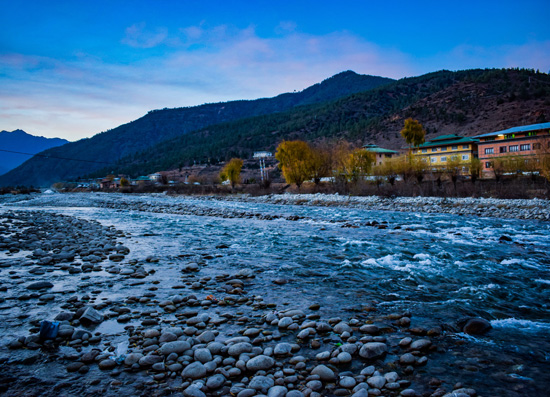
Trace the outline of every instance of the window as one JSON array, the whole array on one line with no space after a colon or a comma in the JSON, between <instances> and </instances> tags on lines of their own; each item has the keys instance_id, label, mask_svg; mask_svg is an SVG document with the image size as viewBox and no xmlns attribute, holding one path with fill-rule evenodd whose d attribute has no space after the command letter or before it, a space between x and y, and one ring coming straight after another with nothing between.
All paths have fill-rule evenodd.
<instances>
[{"instance_id":1,"label":"window","mask_svg":"<svg viewBox=\"0 0 550 397\"><path fill-rule=\"evenodd\" d=\"M427 149L422 149L422 153L427 153Z\"/></svg>"},{"instance_id":2,"label":"window","mask_svg":"<svg viewBox=\"0 0 550 397\"><path fill-rule=\"evenodd\" d=\"M443 147L442 146L441 151L447 151L447 147Z\"/></svg>"},{"instance_id":3,"label":"window","mask_svg":"<svg viewBox=\"0 0 550 397\"><path fill-rule=\"evenodd\" d=\"M507 151L507 147L505 146L498 148L500 149L499 152L502 153L506 153Z\"/></svg>"},{"instance_id":4,"label":"window","mask_svg":"<svg viewBox=\"0 0 550 397\"><path fill-rule=\"evenodd\" d=\"M468 160L469 159L469 155L462 155L462 160Z\"/></svg>"},{"instance_id":5,"label":"window","mask_svg":"<svg viewBox=\"0 0 550 397\"><path fill-rule=\"evenodd\" d=\"M485 148L485 154L494 154L494 148Z\"/></svg>"},{"instance_id":6,"label":"window","mask_svg":"<svg viewBox=\"0 0 550 397\"><path fill-rule=\"evenodd\" d=\"M495 139L495 137L488 137L484 139L485 142L490 141L494 141Z\"/></svg>"},{"instance_id":7,"label":"window","mask_svg":"<svg viewBox=\"0 0 550 397\"><path fill-rule=\"evenodd\" d=\"M437 150L437 148L432 148L431 150L432 152L436 152Z\"/></svg>"},{"instance_id":8,"label":"window","mask_svg":"<svg viewBox=\"0 0 550 397\"><path fill-rule=\"evenodd\" d=\"M437 158L433 157L431 159L432 164L433 163L437 162Z\"/></svg>"},{"instance_id":9,"label":"window","mask_svg":"<svg viewBox=\"0 0 550 397\"><path fill-rule=\"evenodd\" d=\"M446 162L447 158L447 157L444 156L440 158L441 163L442 162Z\"/></svg>"},{"instance_id":10,"label":"window","mask_svg":"<svg viewBox=\"0 0 550 397\"><path fill-rule=\"evenodd\" d=\"M528 131L527 136L536 136L537 134L537 132L529 132Z\"/></svg>"},{"instance_id":11,"label":"window","mask_svg":"<svg viewBox=\"0 0 550 397\"><path fill-rule=\"evenodd\" d=\"M457 150L458 148L458 146L452 146L452 150Z\"/></svg>"},{"instance_id":12,"label":"window","mask_svg":"<svg viewBox=\"0 0 550 397\"><path fill-rule=\"evenodd\" d=\"M463 145L462 148L464 149L468 149L469 147L469 145Z\"/></svg>"},{"instance_id":13,"label":"window","mask_svg":"<svg viewBox=\"0 0 550 397\"><path fill-rule=\"evenodd\" d=\"M451 161L453 161L457 160L458 156L451 156Z\"/></svg>"},{"instance_id":14,"label":"window","mask_svg":"<svg viewBox=\"0 0 550 397\"><path fill-rule=\"evenodd\" d=\"M490 168L492 167L492 163L490 162L485 162L485 168Z\"/></svg>"},{"instance_id":15,"label":"window","mask_svg":"<svg viewBox=\"0 0 550 397\"><path fill-rule=\"evenodd\" d=\"M531 144L523 144L521 145L520 146L520 151L527 151L531 150L530 145Z\"/></svg>"},{"instance_id":16,"label":"window","mask_svg":"<svg viewBox=\"0 0 550 397\"><path fill-rule=\"evenodd\" d=\"M515 134L507 134L503 137L506 139L510 139L515 138Z\"/></svg>"},{"instance_id":17,"label":"window","mask_svg":"<svg viewBox=\"0 0 550 397\"><path fill-rule=\"evenodd\" d=\"M518 150L518 145L513 145L509 146L509 152L517 152Z\"/></svg>"}]
</instances>

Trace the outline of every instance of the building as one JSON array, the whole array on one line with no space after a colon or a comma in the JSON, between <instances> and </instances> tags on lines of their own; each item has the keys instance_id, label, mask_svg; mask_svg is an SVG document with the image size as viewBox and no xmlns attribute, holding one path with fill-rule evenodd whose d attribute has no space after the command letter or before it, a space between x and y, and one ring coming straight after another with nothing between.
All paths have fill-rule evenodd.
<instances>
[{"instance_id":1,"label":"building","mask_svg":"<svg viewBox=\"0 0 550 397\"><path fill-rule=\"evenodd\" d=\"M462 137L454 134L450 134L437 137L420 145L413 150L413 155L420 158L432 167L444 167L448 161L455 160L459 160L465 163L469 163L472 159L477 157L477 151L478 139L470 137Z\"/></svg>"},{"instance_id":2,"label":"building","mask_svg":"<svg viewBox=\"0 0 550 397\"><path fill-rule=\"evenodd\" d=\"M482 171L484 175L488 175L493 174L493 164L495 158L503 158L524 157L526 160L533 157L542 149L542 145L548 145L547 141L550 137L550 123L543 123L514 127L504 130L483 134L476 136L480 141L478 145L479 157L482 163ZM543 149L548 151L548 148Z\"/></svg>"},{"instance_id":3,"label":"building","mask_svg":"<svg viewBox=\"0 0 550 397\"><path fill-rule=\"evenodd\" d=\"M399 153L396 151L382 148L374 144L368 144L363 146L363 147L366 151L374 153L376 157L375 164L378 165L382 165L386 160L397 156Z\"/></svg>"},{"instance_id":4,"label":"building","mask_svg":"<svg viewBox=\"0 0 550 397\"><path fill-rule=\"evenodd\" d=\"M257 151L259 152L254 152L253 157L255 159L269 158L273 157L272 153L267 151Z\"/></svg>"}]
</instances>

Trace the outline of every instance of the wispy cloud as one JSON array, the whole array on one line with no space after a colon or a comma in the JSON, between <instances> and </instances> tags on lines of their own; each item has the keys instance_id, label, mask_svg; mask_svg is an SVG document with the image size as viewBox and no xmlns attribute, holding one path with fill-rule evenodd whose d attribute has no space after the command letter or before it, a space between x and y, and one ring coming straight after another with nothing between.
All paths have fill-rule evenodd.
<instances>
[{"instance_id":1,"label":"wispy cloud","mask_svg":"<svg viewBox=\"0 0 550 397\"><path fill-rule=\"evenodd\" d=\"M147 30L145 23L138 23L126 28L125 36L122 40L122 43L136 48L151 48L161 44L168 38L168 29L160 27L153 30Z\"/></svg>"},{"instance_id":2,"label":"wispy cloud","mask_svg":"<svg viewBox=\"0 0 550 397\"><path fill-rule=\"evenodd\" d=\"M260 37L253 26L241 30L227 25L209 27L204 24L184 27L170 35L166 29L137 24L127 28L121 42L135 51L152 51L153 55L131 63L109 63L96 56L80 53L72 59L63 61L51 58L12 54L0 55L0 117L3 129L23 128L29 132L47 136L59 136L74 140L108 129L141 116L150 109L196 105L208 102L264 97L302 89L344 70L350 69L360 73L398 78L420 74L440 69L461 69L475 67L534 67L546 72L550 68L549 59L544 55L550 53L550 44L546 42L535 42L524 45L493 48L459 47L433 57L420 59L393 48L384 48L344 30L324 35L315 35L299 32L292 22L282 22L279 26L279 35L274 37ZM153 49L162 45L162 55Z\"/></svg>"}]
</instances>

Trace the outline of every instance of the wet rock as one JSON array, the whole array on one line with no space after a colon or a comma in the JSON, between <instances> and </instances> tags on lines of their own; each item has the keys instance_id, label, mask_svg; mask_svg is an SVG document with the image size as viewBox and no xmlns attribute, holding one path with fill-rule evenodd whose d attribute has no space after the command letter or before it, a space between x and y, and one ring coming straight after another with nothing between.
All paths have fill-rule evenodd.
<instances>
[{"instance_id":1,"label":"wet rock","mask_svg":"<svg viewBox=\"0 0 550 397\"><path fill-rule=\"evenodd\" d=\"M110 359L106 359L99 362L98 365L101 370L107 370L115 368L117 364L116 363L114 360Z\"/></svg>"},{"instance_id":2,"label":"wet rock","mask_svg":"<svg viewBox=\"0 0 550 397\"><path fill-rule=\"evenodd\" d=\"M367 380L368 385L372 387L377 389L381 389L386 384L386 380L385 377L377 375L369 378Z\"/></svg>"},{"instance_id":3,"label":"wet rock","mask_svg":"<svg viewBox=\"0 0 550 397\"><path fill-rule=\"evenodd\" d=\"M226 378L221 374L216 374L216 375L209 377L206 383L206 385L209 389L213 390L217 389L221 387L225 384L226 380Z\"/></svg>"},{"instance_id":4,"label":"wet rock","mask_svg":"<svg viewBox=\"0 0 550 397\"><path fill-rule=\"evenodd\" d=\"M285 397L287 394L288 390L286 387L282 386L272 386L268 391L267 397Z\"/></svg>"},{"instance_id":5,"label":"wet rock","mask_svg":"<svg viewBox=\"0 0 550 397\"><path fill-rule=\"evenodd\" d=\"M204 364L212 360L212 356L210 351L206 348L200 348L196 350L195 349L194 356L195 360L200 362Z\"/></svg>"},{"instance_id":6,"label":"wet rock","mask_svg":"<svg viewBox=\"0 0 550 397\"><path fill-rule=\"evenodd\" d=\"M372 335L377 335L379 332L380 331L378 326L370 324L367 324L360 327L360 332L365 333Z\"/></svg>"},{"instance_id":7,"label":"wet rock","mask_svg":"<svg viewBox=\"0 0 550 397\"><path fill-rule=\"evenodd\" d=\"M103 322L104 318L104 316L102 315L96 310L92 307L87 307L86 309L80 318L80 321L84 323L92 323L97 324Z\"/></svg>"},{"instance_id":8,"label":"wet rock","mask_svg":"<svg viewBox=\"0 0 550 397\"><path fill-rule=\"evenodd\" d=\"M355 387L357 383L355 379L353 377L347 376L345 376L341 378L339 382L340 386L345 388L347 389L351 389Z\"/></svg>"},{"instance_id":9,"label":"wet rock","mask_svg":"<svg viewBox=\"0 0 550 397\"><path fill-rule=\"evenodd\" d=\"M60 312L54 319L54 321L70 321L73 319L74 315L73 313L67 312Z\"/></svg>"},{"instance_id":10,"label":"wet rock","mask_svg":"<svg viewBox=\"0 0 550 397\"><path fill-rule=\"evenodd\" d=\"M238 356L243 353L248 353L252 352L253 347L250 343L246 342L240 342L230 346L228 350L228 354L231 356Z\"/></svg>"},{"instance_id":11,"label":"wet rock","mask_svg":"<svg viewBox=\"0 0 550 397\"><path fill-rule=\"evenodd\" d=\"M335 333L342 334L342 333L347 332L351 333L352 331L351 327L346 323L344 322L340 322L334 326L333 330Z\"/></svg>"},{"instance_id":12,"label":"wet rock","mask_svg":"<svg viewBox=\"0 0 550 397\"><path fill-rule=\"evenodd\" d=\"M85 364L82 362L75 362L68 364L66 367L67 372L76 372L80 370L80 368L84 366Z\"/></svg>"},{"instance_id":13,"label":"wet rock","mask_svg":"<svg viewBox=\"0 0 550 397\"><path fill-rule=\"evenodd\" d=\"M138 362L141 367L148 367L163 361L163 357L152 354L140 358Z\"/></svg>"},{"instance_id":14,"label":"wet rock","mask_svg":"<svg viewBox=\"0 0 550 397\"><path fill-rule=\"evenodd\" d=\"M415 350L423 350L429 348L432 344L432 342L428 339L420 339L411 343L410 348L410 349Z\"/></svg>"},{"instance_id":15,"label":"wet rock","mask_svg":"<svg viewBox=\"0 0 550 397\"><path fill-rule=\"evenodd\" d=\"M206 375L207 371L205 367L202 363L198 362L193 362L185 367L181 374L182 378L186 379L189 378L194 379L198 379L202 378Z\"/></svg>"},{"instance_id":16,"label":"wet rock","mask_svg":"<svg viewBox=\"0 0 550 397\"><path fill-rule=\"evenodd\" d=\"M332 382L336 380L336 376L333 370L332 370L326 366L321 364L321 365L316 366L311 372L312 375L317 375L319 376L321 380L326 381Z\"/></svg>"},{"instance_id":17,"label":"wet rock","mask_svg":"<svg viewBox=\"0 0 550 397\"><path fill-rule=\"evenodd\" d=\"M260 375L253 377L248 386L252 389L260 391L263 390L267 390L273 386L274 386L274 380L266 376L263 376Z\"/></svg>"},{"instance_id":18,"label":"wet rock","mask_svg":"<svg viewBox=\"0 0 550 397\"><path fill-rule=\"evenodd\" d=\"M131 353L127 355L124 361L124 364L127 366L131 366L139 362L140 359L144 357L143 354L139 353Z\"/></svg>"},{"instance_id":19,"label":"wet rock","mask_svg":"<svg viewBox=\"0 0 550 397\"><path fill-rule=\"evenodd\" d=\"M275 364L275 360L271 357L264 355L259 355L249 360L246 364L246 368L251 371L267 370L272 368Z\"/></svg>"},{"instance_id":20,"label":"wet rock","mask_svg":"<svg viewBox=\"0 0 550 397\"><path fill-rule=\"evenodd\" d=\"M463 328L463 332L464 332L470 335L482 335L488 332L492 327L490 323L486 320L481 318L470 318L466 323Z\"/></svg>"},{"instance_id":21,"label":"wet rock","mask_svg":"<svg viewBox=\"0 0 550 397\"><path fill-rule=\"evenodd\" d=\"M178 341L167 342L160 347L159 351L162 355L167 356L172 353L180 354L184 352L189 349L191 348L190 344L186 341L182 341L178 340Z\"/></svg>"},{"instance_id":22,"label":"wet rock","mask_svg":"<svg viewBox=\"0 0 550 397\"><path fill-rule=\"evenodd\" d=\"M387 344L380 342L368 342L362 346L360 350L359 355L364 358L369 359L375 358L383 356L387 353Z\"/></svg>"},{"instance_id":23,"label":"wet rock","mask_svg":"<svg viewBox=\"0 0 550 397\"><path fill-rule=\"evenodd\" d=\"M50 282L46 281L40 281L28 285L27 288L27 289L32 290L36 290L52 288L53 286L54 285Z\"/></svg>"},{"instance_id":24,"label":"wet rock","mask_svg":"<svg viewBox=\"0 0 550 397\"><path fill-rule=\"evenodd\" d=\"M290 354L292 350L292 345L288 343L278 343L273 350L273 353L276 355L281 356Z\"/></svg>"},{"instance_id":25,"label":"wet rock","mask_svg":"<svg viewBox=\"0 0 550 397\"><path fill-rule=\"evenodd\" d=\"M206 397L206 394L200 390L200 388L196 385L191 385L185 389L183 393L185 395L183 396L192 397Z\"/></svg>"},{"instance_id":26,"label":"wet rock","mask_svg":"<svg viewBox=\"0 0 550 397\"><path fill-rule=\"evenodd\" d=\"M411 365L415 363L416 363L416 357L413 355L409 353L405 353L407 354L403 354L400 358L399 361L401 365Z\"/></svg>"},{"instance_id":27,"label":"wet rock","mask_svg":"<svg viewBox=\"0 0 550 397\"><path fill-rule=\"evenodd\" d=\"M280 319L278 323L278 327L284 329L291 325L294 322L292 318L290 317L284 317Z\"/></svg>"}]
</instances>

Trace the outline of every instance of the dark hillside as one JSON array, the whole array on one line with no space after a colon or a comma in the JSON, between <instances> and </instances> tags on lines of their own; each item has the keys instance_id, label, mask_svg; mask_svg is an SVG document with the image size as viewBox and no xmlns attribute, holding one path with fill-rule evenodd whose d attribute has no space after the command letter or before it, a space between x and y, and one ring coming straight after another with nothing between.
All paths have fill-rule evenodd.
<instances>
[{"instance_id":1,"label":"dark hillside","mask_svg":"<svg viewBox=\"0 0 550 397\"><path fill-rule=\"evenodd\" d=\"M287 112L245 119L234 122L215 125L159 144L143 152L124 158L116 168L118 172L135 175L176 168L186 164L214 162L236 156L248 159L256 150L274 150L279 141L293 139L313 140L342 138L359 144L374 142L382 146L397 149L404 144L399 132L406 117L417 118L428 130L427 138L448 133L458 133L470 136L513 126L547 121L550 117L550 75L532 72L531 70L471 70L455 72L441 71L413 78L403 79L382 87L349 96L330 103L300 107Z\"/></svg>"},{"instance_id":2,"label":"dark hillside","mask_svg":"<svg viewBox=\"0 0 550 397\"><path fill-rule=\"evenodd\" d=\"M286 111L296 106L332 100L354 93L368 90L395 81L387 78L357 74L347 70L297 93L283 94L273 98L266 98L249 101L236 101L173 109L153 110L141 118L90 138L67 144L62 147L49 150L41 154L52 158L35 157L0 178L0 186L25 184L29 185L44 186L60 180L71 180L104 167L111 168L111 164L121 158L146 149L162 141L183 135L210 125L237 120L242 118ZM84 160L80 161L62 160L58 158Z\"/></svg>"}]
</instances>

